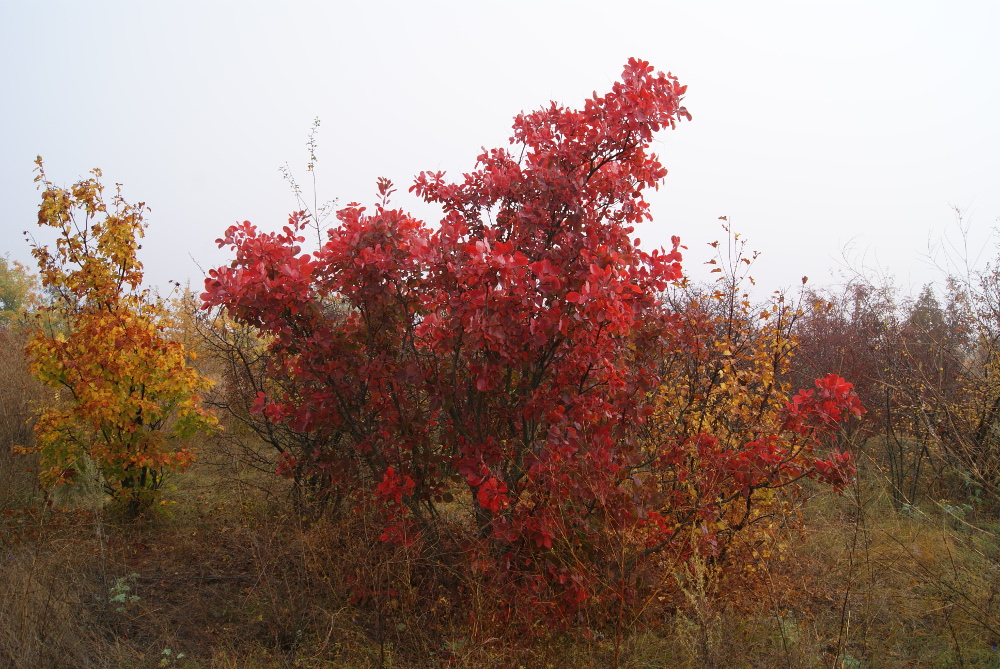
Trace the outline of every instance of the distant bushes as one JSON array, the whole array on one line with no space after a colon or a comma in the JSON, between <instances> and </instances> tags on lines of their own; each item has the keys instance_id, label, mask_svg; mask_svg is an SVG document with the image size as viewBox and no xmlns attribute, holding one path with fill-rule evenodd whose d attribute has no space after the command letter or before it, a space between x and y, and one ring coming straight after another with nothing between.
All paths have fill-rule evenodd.
<instances>
[{"instance_id":1,"label":"distant bushes","mask_svg":"<svg viewBox=\"0 0 1000 669\"><path fill-rule=\"evenodd\" d=\"M929 284L915 297L907 297L891 284L879 284L866 277L858 277L841 290L826 289L808 293L797 331L799 342L792 375L798 381L806 379L819 368L850 376L869 411L860 433L885 472L896 508L944 498L969 501L995 508L1000 482L1000 275L994 263L967 275L952 274L937 291Z\"/></svg>"}]
</instances>

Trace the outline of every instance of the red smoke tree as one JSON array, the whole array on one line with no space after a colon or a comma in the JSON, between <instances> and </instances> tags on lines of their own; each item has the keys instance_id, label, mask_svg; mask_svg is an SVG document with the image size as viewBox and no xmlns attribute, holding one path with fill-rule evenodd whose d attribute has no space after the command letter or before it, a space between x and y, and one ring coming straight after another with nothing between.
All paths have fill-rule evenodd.
<instances>
[{"instance_id":1,"label":"red smoke tree","mask_svg":"<svg viewBox=\"0 0 1000 669\"><path fill-rule=\"evenodd\" d=\"M380 178L378 203L370 210L354 203L341 211L325 245L314 254L303 253L305 215L295 213L281 232L264 234L248 222L230 227L219 243L236 255L230 265L211 271L203 297L207 307L219 307L270 336L272 375L295 380L276 393L258 395L256 408L270 419L315 436L310 451L287 454L278 469L283 472L321 472L326 494L349 497L382 511L384 542L446 544L464 556L465 567L486 572L557 621L589 601L618 601L634 591L636 568L684 534L663 520L669 510L658 477L643 475L664 453L653 456L644 422L653 412L652 397L660 383L658 357L678 345L677 326L685 316L663 307L659 295L681 276L679 239L670 249L645 252L632 235L634 226L651 218L643 192L662 183L667 171L649 148L655 133L691 116L681 104L684 86L642 61L631 59L609 93L589 99L580 111L555 105L514 119L513 152L496 148L479 155L476 169L454 183L440 173L421 173L410 190L444 210L435 229L389 205L393 185ZM841 416L823 402L854 410L848 387L830 381L821 393L790 405L789 429L813 436ZM742 467L740 489L750 488L790 463L771 441L762 445L769 454ZM443 531L442 508L468 510L472 522ZM822 477L842 483L848 463L830 461ZM827 407L817 423L815 408ZM798 467L798 476L816 470Z\"/></svg>"}]
</instances>

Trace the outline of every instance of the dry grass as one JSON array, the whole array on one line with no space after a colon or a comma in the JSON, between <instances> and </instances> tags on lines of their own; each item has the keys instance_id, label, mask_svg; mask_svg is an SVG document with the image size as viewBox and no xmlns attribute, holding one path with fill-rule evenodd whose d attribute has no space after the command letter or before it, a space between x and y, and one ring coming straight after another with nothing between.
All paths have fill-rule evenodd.
<instances>
[{"instance_id":1,"label":"dry grass","mask_svg":"<svg viewBox=\"0 0 1000 669\"><path fill-rule=\"evenodd\" d=\"M429 568L417 555L382 546L356 515L306 525L253 496L234 476L225 487L219 472L200 471L180 483L172 514L149 518L136 525L116 525L94 513L62 511L18 514L8 525L0 574L0 666L7 667L518 667L606 667L614 663L613 633L598 630L516 636L499 625L486 588L466 587L458 597L442 588L439 599L428 596ZM781 560L735 575L688 581L683 601L649 612L626 636L619 655L622 667L998 667L1000 547L993 529L974 516L957 519L945 510L931 508L906 517L891 512L888 498L877 485L861 485L842 498L816 497L804 507L804 531L790 531L779 540L790 543ZM355 588L358 581L379 584L366 592Z\"/></svg>"},{"instance_id":2,"label":"dry grass","mask_svg":"<svg viewBox=\"0 0 1000 669\"><path fill-rule=\"evenodd\" d=\"M813 498L804 507L803 527L777 540L794 543L777 562L758 564L753 571L728 577L714 586L714 598L677 613L671 622L673 634L637 633L633 638L631 666L642 667L1000 667L1000 598L1000 544L993 519L957 515L949 504L939 504L901 516L893 511L879 471L871 466L854 489L839 497L825 495Z\"/></svg>"},{"instance_id":3,"label":"dry grass","mask_svg":"<svg viewBox=\"0 0 1000 669\"><path fill-rule=\"evenodd\" d=\"M47 392L28 372L23 350L27 334L17 327L0 324L0 509L20 507L36 501L37 489L32 471L33 459L15 454L15 447L29 447L33 444L32 419L37 404L47 397Z\"/></svg>"}]
</instances>

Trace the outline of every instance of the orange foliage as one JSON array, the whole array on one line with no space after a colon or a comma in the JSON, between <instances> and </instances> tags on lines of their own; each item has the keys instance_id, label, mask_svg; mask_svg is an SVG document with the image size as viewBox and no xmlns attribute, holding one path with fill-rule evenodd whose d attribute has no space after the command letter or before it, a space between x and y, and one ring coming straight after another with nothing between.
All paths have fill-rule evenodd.
<instances>
[{"instance_id":1,"label":"orange foliage","mask_svg":"<svg viewBox=\"0 0 1000 669\"><path fill-rule=\"evenodd\" d=\"M38 263L42 283L54 299L38 315L51 324L33 335L26 348L34 376L58 392L63 401L42 413L35 427L43 484L58 485L72 482L86 468L88 459L95 465L105 491L124 503L128 512L134 515L152 503L167 471L183 470L194 458L190 442L198 432L211 432L217 424L213 415L201 406L199 394L211 384L188 365L192 355L179 343L165 337L168 316L159 299L142 289L142 265L135 255L144 230L144 204L128 205L118 191L108 206L104 201L99 169L67 190L56 186L47 179L39 157L36 181L44 188L38 218L39 226L54 228L59 233L53 249L34 243L32 252Z\"/></svg>"}]
</instances>

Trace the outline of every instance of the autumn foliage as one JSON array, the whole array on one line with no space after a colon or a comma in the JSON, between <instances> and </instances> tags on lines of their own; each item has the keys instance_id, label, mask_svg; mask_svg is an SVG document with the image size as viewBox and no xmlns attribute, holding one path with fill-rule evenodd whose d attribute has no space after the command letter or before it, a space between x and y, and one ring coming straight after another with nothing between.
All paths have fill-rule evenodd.
<instances>
[{"instance_id":1,"label":"autumn foliage","mask_svg":"<svg viewBox=\"0 0 1000 669\"><path fill-rule=\"evenodd\" d=\"M204 302L261 331L269 342L270 374L283 383L257 396L255 411L310 438L308 449L284 454L279 473L313 473L323 493L380 512L383 542L436 544L440 555L461 555L458 566L491 575L513 610L540 612L553 622L564 621L585 605L629 601L664 575L665 555L676 561L702 550L718 556L740 519L763 495L810 475L841 487L853 474L849 455L813 453L844 418L862 411L849 383L831 375L788 401L778 380L783 357L766 372L757 369L744 399L707 407L705 394L678 390L684 383L695 384L703 351L720 352L722 318L692 304L678 311L661 296L682 281L680 243L647 253L632 235L634 226L651 218L642 192L660 185L667 171L649 148L655 133L690 117L681 102L685 87L641 61L631 59L609 93L589 99L580 111L553 105L515 118L512 151L497 149L482 152L474 170L455 183L440 173L420 173L410 191L443 209L442 221L432 227L391 206L392 184L380 178L378 201L371 210L354 203L338 213L339 223L316 253L303 252L305 215L293 214L281 232L264 233L248 222L229 227L219 244L235 253L230 265L210 271ZM723 429L723 412L754 400L754 393L765 393L758 412L747 411L741 427ZM686 377L669 365L697 361Z\"/></svg>"},{"instance_id":2,"label":"autumn foliage","mask_svg":"<svg viewBox=\"0 0 1000 669\"><path fill-rule=\"evenodd\" d=\"M41 481L49 486L70 483L91 467L96 468L103 488L134 515L152 503L167 471L183 470L193 459L190 441L198 432L212 432L216 419L200 405L199 393L210 383L189 366L191 355L164 334L169 319L157 299L141 288L142 266L135 255L144 229L144 204L128 205L117 192L110 203L104 203L100 171L66 189L55 186L46 177L39 158L37 181L43 189L38 225L56 230L55 248L33 243L41 280L52 301L39 309L39 327L26 348L34 376L57 391L57 404L43 411L35 426L36 446L41 458Z\"/></svg>"},{"instance_id":3,"label":"autumn foliage","mask_svg":"<svg viewBox=\"0 0 1000 669\"><path fill-rule=\"evenodd\" d=\"M850 452L839 451L834 437L846 419L864 412L851 384L834 375L824 376L790 398L789 370L798 344L794 335L801 312L780 292L764 303L753 302L746 286L752 258L744 256L744 242L737 233L728 234L728 248L716 244L718 256L710 262L719 273L715 284L699 285L686 281L672 287L663 295L664 307L679 316L664 339L667 343L658 356L659 385L649 400L654 409L646 421L647 477L655 479L657 492L665 501L655 511L669 527L696 529L685 537L696 541L688 545L673 538L676 559L690 552L752 568L753 556L771 556L770 546L776 528L785 523L797 504L795 483L805 477L817 478L839 490L851 480L855 471Z\"/></svg>"}]
</instances>

